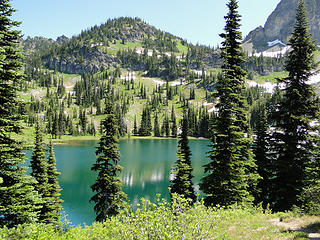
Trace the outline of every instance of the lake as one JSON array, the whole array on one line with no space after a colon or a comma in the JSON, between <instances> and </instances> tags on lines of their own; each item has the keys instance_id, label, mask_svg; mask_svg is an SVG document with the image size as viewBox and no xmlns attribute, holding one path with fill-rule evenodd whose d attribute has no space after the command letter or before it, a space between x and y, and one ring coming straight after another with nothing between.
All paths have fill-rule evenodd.
<instances>
[{"instance_id":1,"label":"lake","mask_svg":"<svg viewBox=\"0 0 320 240\"><path fill-rule=\"evenodd\" d=\"M156 195L159 192L163 198L169 199L169 194L168 190L170 174L170 170L177 157L177 140L173 139L168 139L164 140L160 139L127 139L119 142L121 156L120 165L124 167L120 176L124 184L123 191L128 195L128 199L131 204L137 204L141 196L155 203ZM62 189L61 197L64 201L63 208L67 216L66 218L74 225L84 224L89 225L95 220L95 214L93 210L93 203L89 203L89 200L93 194L90 187L95 181L96 177L96 173L91 171L91 167L96 160L95 152L98 141L71 141L66 144L53 146L57 162L57 168L60 173L59 182ZM198 192L198 184L203 174L203 165L209 161L205 153L210 150L208 140L189 140L189 145L192 152L192 163L195 188ZM32 153L27 151L27 157L30 159Z\"/></svg>"}]
</instances>

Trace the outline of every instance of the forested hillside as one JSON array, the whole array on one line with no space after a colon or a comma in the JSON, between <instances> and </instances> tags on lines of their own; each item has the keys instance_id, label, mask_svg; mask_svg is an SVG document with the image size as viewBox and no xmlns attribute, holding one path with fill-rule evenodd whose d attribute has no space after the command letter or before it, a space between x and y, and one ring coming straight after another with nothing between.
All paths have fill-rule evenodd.
<instances>
[{"instance_id":1,"label":"forested hillside","mask_svg":"<svg viewBox=\"0 0 320 240\"><path fill-rule=\"evenodd\" d=\"M104 110L104 93L110 90L112 100L116 105L116 110L121 136L130 135L165 137L177 137L178 125L184 111L188 112L189 136L200 137L209 137L210 122L215 113L215 105L217 100L213 93L217 79L221 78L221 68L220 50L205 46L191 44L180 38L152 27L139 18L125 18L111 19L99 26L92 27L71 38L61 36L56 41L42 37L28 38L20 42L25 57L23 69L25 78L20 84L20 97L26 105L20 107L20 113L26 113L25 124L31 128L38 117L42 118L45 124L45 132L57 139L65 135L74 136L96 136L99 132L99 126ZM264 75L268 78L268 74L272 73L269 82L274 80L274 72L282 74L284 63L284 55L274 58L247 56L243 68L247 73L247 78L253 80ZM258 101L263 101L271 96L258 87L254 89L248 89L243 93L248 99L253 112L251 121L254 127L255 109Z\"/></svg>"},{"instance_id":2,"label":"forested hillside","mask_svg":"<svg viewBox=\"0 0 320 240\"><path fill-rule=\"evenodd\" d=\"M319 218L309 215L319 215L320 163L320 100L311 81L316 72L317 49L309 30L304 0L299 0L296 10L296 21L289 39L290 51L284 55L280 54L275 57L250 56L243 52L240 17L237 0L229 0L221 46L216 49L207 46L193 45L182 39L157 29L136 18L117 18L84 31L70 39L61 35L56 41L41 37L21 39L19 31L14 30L20 23L11 20L13 10L8 0L2 0L0 4L0 216L0 238L7 239L264 239L298 239L319 238ZM178 138L176 160L171 169L165 169L170 177L168 201L160 199L160 193L154 203L142 198L130 205L120 177L121 172L119 139L126 136ZM52 140L74 138L78 136L99 138L95 161L88 171L96 177L90 192L96 219L92 226L73 228L61 220L62 198ZM203 165L200 181L194 183L193 166L192 152L188 141L189 136L210 139L207 164ZM26 165L23 147L33 144L29 170ZM151 177L152 187L159 183L153 179L159 178L157 170ZM290 217L299 215L301 223L291 222ZM161 153L161 158L166 158L167 145ZM147 163L156 163L151 156ZM268 90L260 86L272 85ZM45 139L49 139L49 148L45 144ZM23 59L18 44L22 50Z\"/></svg>"}]
</instances>

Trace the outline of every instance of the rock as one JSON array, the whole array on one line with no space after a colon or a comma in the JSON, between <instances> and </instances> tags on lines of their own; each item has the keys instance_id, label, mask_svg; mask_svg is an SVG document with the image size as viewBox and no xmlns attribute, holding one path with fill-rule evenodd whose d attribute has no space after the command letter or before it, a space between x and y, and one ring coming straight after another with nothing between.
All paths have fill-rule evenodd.
<instances>
[{"instance_id":1,"label":"rock","mask_svg":"<svg viewBox=\"0 0 320 240\"><path fill-rule=\"evenodd\" d=\"M64 35L57 37L56 43L57 41L60 45L61 44L68 41L70 39Z\"/></svg>"},{"instance_id":2,"label":"rock","mask_svg":"<svg viewBox=\"0 0 320 240\"><path fill-rule=\"evenodd\" d=\"M93 73L97 72L102 68L114 67L120 63L118 59L110 55L105 54L96 48L92 49L88 49L88 47L83 46L77 53L73 53L62 59L57 57L48 57L44 59L44 61L50 69L55 69L56 67L59 71L67 73L76 74ZM84 60L80 62L78 56L82 56Z\"/></svg>"},{"instance_id":3,"label":"rock","mask_svg":"<svg viewBox=\"0 0 320 240\"><path fill-rule=\"evenodd\" d=\"M244 40L244 44L250 45L251 43L253 49L259 52L261 52L268 49L268 42L280 41L286 44L288 41L294 25L295 21L296 11L298 4L298 0L282 0L268 18L264 26L265 27L259 27L249 33ZM320 1L310 0L305 0L305 2L308 14L310 30L314 40L319 44L320 42Z\"/></svg>"}]
</instances>

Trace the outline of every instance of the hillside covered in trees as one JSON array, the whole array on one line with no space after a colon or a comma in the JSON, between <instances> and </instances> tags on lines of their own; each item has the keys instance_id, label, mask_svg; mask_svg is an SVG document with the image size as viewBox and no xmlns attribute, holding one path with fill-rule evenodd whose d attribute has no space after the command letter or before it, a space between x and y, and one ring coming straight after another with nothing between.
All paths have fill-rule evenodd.
<instances>
[{"instance_id":1,"label":"hillside covered in trees","mask_svg":"<svg viewBox=\"0 0 320 240\"><path fill-rule=\"evenodd\" d=\"M309 232L301 230L302 234L281 231L272 227L282 225L275 218L288 218L292 214L320 214L319 189L319 163L320 157L319 119L319 99L313 86L307 83L315 72L316 47L308 31L308 24L304 0L299 0L296 12L296 21L289 43L291 49L286 56L280 55L274 58L247 56L241 49L240 17L237 0L228 1L221 47L214 49L210 47L189 44L187 41L156 29L137 18L122 18L109 20L104 24L90 28L71 38L60 37L55 41L39 37L21 40L19 32L11 29L20 25L10 19L13 11L8 0L0 2L1 25L0 44L0 101L0 237L7 239L60 239L93 239L103 237L113 239L205 239L209 238L224 239L268 238L273 239L307 237ZM135 210L128 205L119 174L122 170L120 163L119 139L126 136L178 138L177 159L171 170L170 202L158 199L155 204L142 199ZM61 221L61 207L60 190L52 140L89 135L99 138L99 145L96 149L96 161L90 169L97 173L96 182L91 187L96 221L91 227L69 228ZM194 186L188 137L210 138L209 162L203 166L203 175L198 189ZM268 82L277 81L278 85L270 91L258 85L250 88L250 80L262 81L260 77L269 75ZM29 175L24 160L23 147L33 144ZM311 227L304 224L305 228L315 230L317 223L309 221ZM49 147L45 147L44 138L50 136ZM242 226L241 217L251 226ZM23 61L17 46L22 47ZM204 197L199 199L199 188ZM235 235L233 229L240 230Z\"/></svg>"},{"instance_id":2,"label":"hillside covered in trees","mask_svg":"<svg viewBox=\"0 0 320 240\"><path fill-rule=\"evenodd\" d=\"M201 45L193 45L180 38L152 27L138 18L127 18L110 19L104 24L90 28L71 38L59 37L56 41L42 37L28 38L19 42L25 57L23 69L25 78L19 83L20 96L26 104L19 110L28 116L24 120L28 127L34 126L36 117L41 116L45 124L45 132L53 135L54 140L64 135L78 136L99 134L100 121L103 116L104 106L104 92L110 89L112 101L116 103L116 109L121 135L132 135L164 137L177 137L177 124L182 116L182 109L187 108L189 129L188 134L195 137L209 137L210 122L215 112L215 105L217 101L213 94L217 80L222 77L220 69L222 62L220 55L221 50ZM248 56L242 66L247 73L247 77L252 80L276 71L281 75L284 68L284 55L275 58ZM254 89L248 89L243 92L247 97L252 111L252 118L250 122L254 125L256 103L270 97L262 88L258 87ZM275 76L270 76L272 82Z\"/></svg>"}]
</instances>

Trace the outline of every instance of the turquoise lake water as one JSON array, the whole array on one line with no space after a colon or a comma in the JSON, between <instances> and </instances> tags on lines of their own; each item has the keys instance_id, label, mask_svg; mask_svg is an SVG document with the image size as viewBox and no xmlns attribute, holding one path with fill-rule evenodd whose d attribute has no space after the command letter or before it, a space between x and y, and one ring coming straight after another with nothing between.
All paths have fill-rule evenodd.
<instances>
[{"instance_id":1,"label":"turquoise lake water","mask_svg":"<svg viewBox=\"0 0 320 240\"><path fill-rule=\"evenodd\" d=\"M120 176L124 184L123 191L128 195L128 199L131 204L137 204L141 196L154 202L156 198L156 194L160 193L163 198L169 199L168 185L169 187L170 170L176 158L177 146L177 140L166 140L132 139L127 140L121 140L119 144L120 148L121 158L120 163L124 168ZM93 210L93 204L88 202L93 194L90 187L95 182L96 174L90 170L96 159L95 151L98 141L71 141L63 145L55 145L54 150L57 162L57 168L60 173L59 182L62 189L61 198L64 200L63 207L69 221L74 225L83 224L89 225L95 220L95 214ZM189 140L189 145L192 152L192 162L195 188L198 192L198 184L203 174L203 165L209 161L205 153L211 149L208 146L210 142L206 140ZM32 153L27 152L28 159Z\"/></svg>"}]
</instances>

